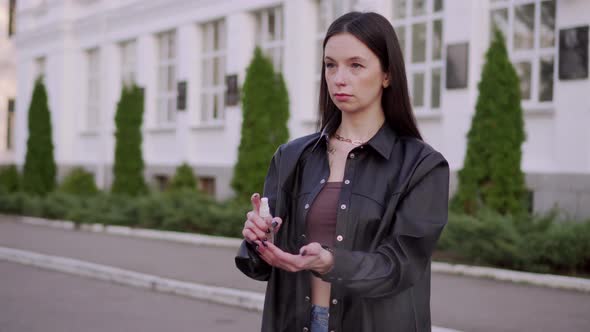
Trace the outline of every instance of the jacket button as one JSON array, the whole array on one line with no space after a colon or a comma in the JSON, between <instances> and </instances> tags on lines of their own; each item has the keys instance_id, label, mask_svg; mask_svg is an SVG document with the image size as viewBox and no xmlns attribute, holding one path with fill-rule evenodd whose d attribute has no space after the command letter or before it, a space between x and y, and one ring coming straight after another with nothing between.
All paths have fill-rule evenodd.
<instances>
[{"instance_id":1,"label":"jacket button","mask_svg":"<svg viewBox=\"0 0 590 332\"><path fill-rule=\"evenodd\" d=\"M310 297L309 296L305 296L305 301L309 302L310 301Z\"/></svg>"},{"instance_id":2,"label":"jacket button","mask_svg":"<svg viewBox=\"0 0 590 332\"><path fill-rule=\"evenodd\" d=\"M340 208L343 210L347 209L346 208L346 205L344 204L342 204Z\"/></svg>"},{"instance_id":3,"label":"jacket button","mask_svg":"<svg viewBox=\"0 0 590 332\"><path fill-rule=\"evenodd\" d=\"M303 330L303 332L307 332L310 330L306 327L304 327Z\"/></svg>"},{"instance_id":4,"label":"jacket button","mask_svg":"<svg viewBox=\"0 0 590 332\"><path fill-rule=\"evenodd\" d=\"M337 239L337 241L341 242L343 240L343 236L342 235L338 235L336 239Z\"/></svg>"},{"instance_id":5,"label":"jacket button","mask_svg":"<svg viewBox=\"0 0 590 332\"><path fill-rule=\"evenodd\" d=\"M300 236L304 239L307 237L305 236L307 235L303 234Z\"/></svg>"},{"instance_id":6,"label":"jacket button","mask_svg":"<svg viewBox=\"0 0 590 332\"><path fill-rule=\"evenodd\" d=\"M324 184L326 182L325 179L323 179L319 182L322 184Z\"/></svg>"},{"instance_id":7,"label":"jacket button","mask_svg":"<svg viewBox=\"0 0 590 332\"><path fill-rule=\"evenodd\" d=\"M348 179L343 182L348 185L349 183L350 185L350 179L349 181Z\"/></svg>"},{"instance_id":8,"label":"jacket button","mask_svg":"<svg viewBox=\"0 0 590 332\"><path fill-rule=\"evenodd\" d=\"M332 302L332 304L336 305L338 302L338 300L337 299L333 299Z\"/></svg>"},{"instance_id":9,"label":"jacket button","mask_svg":"<svg viewBox=\"0 0 590 332\"><path fill-rule=\"evenodd\" d=\"M355 154L354 153L350 153L349 156L350 159L354 159L355 158Z\"/></svg>"},{"instance_id":10,"label":"jacket button","mask_svg":"<svg viewBox=\"0 0 590 332\"><path fill-rule=\"evenodd\" d=\"M308 209L310 205L308 204L306 204L305 207L305 209Z\"/></svg>"}]
</instances>

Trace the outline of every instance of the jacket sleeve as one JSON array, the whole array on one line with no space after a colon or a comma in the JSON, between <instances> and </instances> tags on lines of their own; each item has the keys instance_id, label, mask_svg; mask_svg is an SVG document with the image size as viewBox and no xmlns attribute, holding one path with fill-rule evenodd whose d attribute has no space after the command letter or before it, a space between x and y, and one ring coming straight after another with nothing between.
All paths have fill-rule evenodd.
<instances>
[{"instance_id":1,"label":"jacket sleeve","mask_svg":"<svg viewBox=\"0 0 590 332\"><path fill-rule=\"evenodd\" d=\"M272 267L261 258L253 245L244 240L243 240L241 245L235 258L236 267L246 275L251 278L262 281L266 281L269 279L272 269ZM278 148L272 159L265 180L263 196L268 198L271 215L275 217L275 210L279 188L278 174L281 151L281 147Z\"/></svg>"},{"instance_id":2,"label":"jacket sleeve","mask_svg":"<svg viewBox=\"0 0 590 332\"><path fill-rule=\"evenodd\" d=\"M325 281L334 282L343 287L350 293L365 297L378 297L398 293L412 286L423 277L438 239L448 219L449 166L440 153L432 152L422 159L411 176L405 191L395 195L400 195L398 199L392 198L386 209L383 222L394 222L392 229L372 252L353 251L334 248L334 266L331 271L321 276Z\"/></svg>"}]
</instances>

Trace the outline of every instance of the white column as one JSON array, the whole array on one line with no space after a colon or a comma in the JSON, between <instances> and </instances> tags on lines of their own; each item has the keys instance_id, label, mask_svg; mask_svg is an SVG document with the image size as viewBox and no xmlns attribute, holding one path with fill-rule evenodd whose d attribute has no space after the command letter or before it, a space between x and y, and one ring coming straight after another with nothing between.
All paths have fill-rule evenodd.
<instances>
[{"instance_id":1,"label":"white column","mask_svg":"<svg viewBox=\"0 0 590 332\"><path fill-rule=\"evenodd\" d=\"M114 158L114 146L115 140L114 136L115 126L115 118L117 104L120 98L121 87L120 60L118 44L112 43L108 43L101 46L100 80L101 88L101 118L100 141L98 145L98 149L97 168L96 181L99 187L105 189L107 188L109 179L111 178L112 165Z\"/></svg>"},{"instance_id":2,"label":"white column","mask_svg":"<svg viewBox=\"0 0 590 332\"><path fill-rule=\"evenodd\" d=\"M290 0L285 2L284 9L284 20L285 24L284 75L288 88L290 105L289 109L290 113L289 126L291 139L307 134L314 130L316 125L309 125L316 119L317 108L315 76L317 69L318 61L316 55L317 18L318 12L316 1L312 0L301 1L297 0ZM310 17L309 24L301 24L301 17Z\"/></svg>"},{"instance_id":3,"label":"white column","mask_svg":"<svg viewBox=\"0 0 590 332\"><path fill-rule=\"evenodd\" d=\"M190 97L192 97L189 91L194 91L196 82L194 74L196 62L197 50L195 47L196 29L195 25L191 23L179 27L177 30L177 61L176 72L177 82L183 81L187 81L186 102L184 110L178 110L176 114L176 141L181 143L178 147L179 164L183 162L188 162L193 147L189 131L192 124L191 117L194 113L193 111L198 107Z\"/></svg>"},{"instance_id":4,"label":"white column","mask_svg":"<svg viewBox=\"0 0 590 332\"><path fill-rule=\"evenodd\" d=\"M237 12L226 17L227 51L228 55L226 65L226 70L228 74L234 73L238 74L238 81L241 86L244 82L246 70L252 58L255 46L255 41L256 21L254 15L248 12Z\"/></svg>"},{"instance_id":5,"label":"white column","mask_svg":"<svg viewBox=\"0 0 590 332\"><path fill-rule=\"evenodd\" d=\"M238 85L241 90L244 83L247 68L253 56L255 45L255 38L256 22L253 14L246 12L239 12L227 16L226 27L227 41L226 75L238 74ZM227 160L229 165L234 165L237 160L237 151L240 140L241 134L242 112L240 104L237 106L226 107L225 137L227 138L224 148L227 154ZM239 92L243 95L243 90Z\"/></svg>"}]
</instances>

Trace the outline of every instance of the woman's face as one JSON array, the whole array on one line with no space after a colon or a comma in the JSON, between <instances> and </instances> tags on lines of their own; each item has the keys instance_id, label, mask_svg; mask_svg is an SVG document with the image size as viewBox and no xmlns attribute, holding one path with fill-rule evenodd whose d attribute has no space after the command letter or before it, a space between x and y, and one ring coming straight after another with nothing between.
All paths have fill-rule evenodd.
<instances>
[{"instance_id":1,"label":"woman's face","mask_svg":"<svg viewBox=\"0 0 590 332\"><path fill-rule=\"evenodd\" d=\"M376 107L380 108L383 88L389 84L388 75L382 71L381 63L376 55L364 44L350 33L343 33L332 36L326 43L325 50L324 68L328 91L333 102L342 112L359 112Z\"/></svg>"}]
</instances>

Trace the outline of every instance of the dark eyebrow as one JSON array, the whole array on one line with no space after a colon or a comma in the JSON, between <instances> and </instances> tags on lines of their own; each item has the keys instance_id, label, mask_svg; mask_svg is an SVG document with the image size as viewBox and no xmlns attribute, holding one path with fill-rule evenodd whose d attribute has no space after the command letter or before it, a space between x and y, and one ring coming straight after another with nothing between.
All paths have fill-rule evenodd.
<instances>
[{"instance_id":1,"label":"dark eyebrow","mask_svg":"<svg viewBox=\"0 0 590 332\"><path fill-rule=\"evenodd\" d=\"M349 61L367 61L363 58L358 56L353 56L355 57L352 57L346 60ZM327 56L326 55L325 60L335 61L331 58L332 57Z\"/></svg>"}]
</instances>

